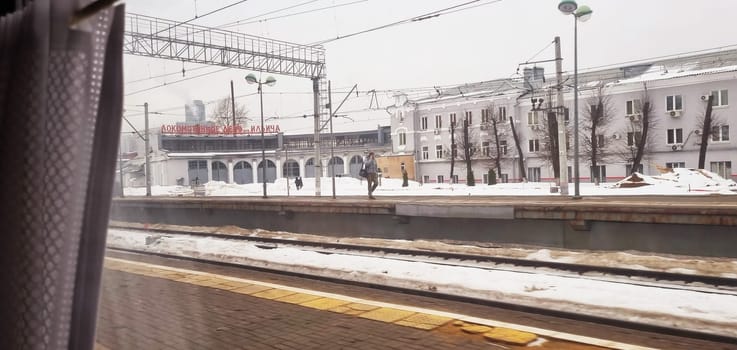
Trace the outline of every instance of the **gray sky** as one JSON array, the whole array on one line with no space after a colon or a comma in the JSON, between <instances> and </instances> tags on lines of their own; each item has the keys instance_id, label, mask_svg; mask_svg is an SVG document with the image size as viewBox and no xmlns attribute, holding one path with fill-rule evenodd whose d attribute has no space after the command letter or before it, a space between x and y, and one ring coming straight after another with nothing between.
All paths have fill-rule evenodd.
<instances>
[{"instance_id":1,"label":"gray sky","mask_svg":"<svg viewBox=\"0 0 737 350\"><path fill-rule=\"evenodd\" d=\"M456 84L508 77L514 73L518 64L529 59L550 43L556 35L561 36L565 70L573 70L573 18L557 11L558 0L503 0L495 3L426 20L389 28L325 44L328 76L334 88L334 98L341 99L353 84L358 84L359 96L353 95L343 110L354 111L368 108L370 100L366 90L386 90ZM585 0L578 3L588 5L595 11L590 21L579 24L579 69L684 52L737 44L737 27L732 23L737 12L737 0ZM126 115L137 128L143 125L142 107L135 106L148 101L151 111L162 111L167 114L150 116L152 126L184 120L184 104L188 99L213 100L230 96L230 80L235 80L235 96L255 93L256 87L245 83L244 77L249 71L232 69L179 83L182 74L152 79L145 78L182 71L182 62L130 56L125 56L126 94L136 93L125 97ZM351 5L295 16L244 25L231 29L254 35L306 44L385 24L465 2L461 0L418 0L412 1L368 0ZM281 129L288 133L310 133L311 120L284 118L307 113L312 110L311 80L275 75L278 81L275 87L264 87L264 110L267 117L280 116ZM127 0L127 12L183 21L232 3L237 0ZM308 0L251 0L192 22L199 25L216 26L302 3ZM387 113L350 113L356 123L345 119L336 120L335 130L388 125ZM357 0L317 0L308 4L261 18L352 2ZM250 111L251 119L259 116L258 96L239 98ZM535 59L549 59L555 57L552 45L539 54ZM188 77L220 69L214 66L186 72ZM139 93L134 92L165 83L167 86ZM381 93L383 108L391 94ZM187 63L183 67L189 71L201 66ZM550 73L554 70L553 64L540 64Z\"/></svg>"}]
</instances>

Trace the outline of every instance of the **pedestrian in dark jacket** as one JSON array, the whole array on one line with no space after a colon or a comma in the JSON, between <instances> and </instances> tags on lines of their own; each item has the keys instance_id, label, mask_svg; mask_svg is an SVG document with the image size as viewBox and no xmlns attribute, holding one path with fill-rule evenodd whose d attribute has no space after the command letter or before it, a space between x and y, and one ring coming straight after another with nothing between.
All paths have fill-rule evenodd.
<instances>
[{"instance_id":1,"label":"pedestrian in dark jacket","mask_svg":"<svg viewBox=\"0 0 737 350\"><path fill-rule=\"evenodd\" d=\"M303 182L301 177L299 176L298 175L295 179L295 186L299 191L303 186Z\"/></svg>"},{"instance_id":2,"label":"pedestrian in dark jacket","mask_svg":"<svg viewBox=\"0 0 737 350\"><path fill-rule=\"evenodd\" d=\"M376 199L372 194L378 185L378 178L377 174L378 170L375 158L374 157L374 153L370 152L365 162L364 162L367 173L368 193L369 199Z\"/></svg>"}]
</instances>

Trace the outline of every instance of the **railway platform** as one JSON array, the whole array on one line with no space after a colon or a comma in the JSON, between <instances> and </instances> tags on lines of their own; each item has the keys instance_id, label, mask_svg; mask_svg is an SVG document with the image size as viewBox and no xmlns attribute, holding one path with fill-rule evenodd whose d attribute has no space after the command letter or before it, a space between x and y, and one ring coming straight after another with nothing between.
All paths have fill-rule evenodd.
<instances>
[{"instance_id":1,"label":"railway platform","mask_svg":"<svg viewBox=\"0 0 737 350\"><path fill-rule=\"evenodd\" d=\"M266 199L249 197L209 197L205 198L169 197L132 197L113 199L111 220L134 222L202 226L232 226L343 237L363 237L412 240L421 239L437 239L530 245L570 249L603 250L633 250L658 253L719 257L737 257L737 251L731 248L737 243L737 196L728 195L700 196L611 196L585 197L579 200L552 196L487 197L378 197L374 202L362 197L270 197Z\"/></svg>"},{"instance_id":2,"label":"railway platform","mask_svg":"<svg viewBox=\"0 0 737 350\"><path fill-rule=\"evenodd\" d=\"M111 251L106 259L98 324L97 343L100 349L438 349L522 349L528 344L540 349L635 349L658 348L681 349L706 348L729 348L698 340L675 338L543 316L537 316L483 306L402 294L390 291L339 284L206 263Z\"/></svg>"}]
</instances>

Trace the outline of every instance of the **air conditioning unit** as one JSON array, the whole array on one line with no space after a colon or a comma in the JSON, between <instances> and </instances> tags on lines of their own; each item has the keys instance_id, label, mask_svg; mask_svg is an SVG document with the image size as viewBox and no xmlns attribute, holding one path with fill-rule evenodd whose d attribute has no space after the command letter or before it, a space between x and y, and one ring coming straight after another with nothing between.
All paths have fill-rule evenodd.
<instances>
[{"instance_id":1,"label":"air conditioning unit","mask_svg":"<svg viewBox=\"0 0 737 350\"><path fill-rule=\"evenodd\" d=\"M435 135L440 135L441 131L440 129L435 129L434 132Z\"/></svg>"},{"instance_id":2,"label":"air conditioning unit","mask_svg":"<svg viewBox=\"0 0 737 350\"><path fill-rule=\"evenodd\" d=\"M674 110L667 113L671 116L669 117L677 118L681 116L682 112L678 110Z\"/></svg>"},{"instance_id":3,"label":"air conditioning unit","mask_svg":"<svg viewBox=\"0 0 737 350\"><path fill-rule=\"evenodd\" d=\"M634 115L630 115L626 116L628 117L630 121L635 122L640 121L641 115L639 114L632 114Z\"/></svg>"},{"instance_id":4,"label":"air conditioning unit","mask_svg":"<svg viewBox=\"0 0 737 350\"><path fill-rule=\"evenodd\" d=\"M683 148L683 144L674 144L676 145L672 145L671 150L673 151L682 150Z\"/></svg>"},{"instance_id":5,"label":"air conditioning unit","mask_svg":"<svg viewBox=\"0 0 737 350\"><path fill-rule=\"evenodd\" d=\"M541 127L537 124L533 124L529 126L531 127L530 128L533 130L539 130L540 128Z\"/></svg>"},{"instance_id":6,"label":"air conditioning unit","mask_svg":"<svg viewBox=\"0 0 737 350\"><path fill-rule=\"evenodd\" d=\"M694 129L694 134L698 136L702 134L702 130L700 129L696 129L695 131Z\"/></svg>"},{"instance_id":7,"label":"air conditioning unit","mask_svg":"<svg viewBox=\"0 0 737 350\"><path fill-rule=\"evenodd\" d=\"M708 99L710 95L703 95L700 97L701 101L705 102L709 100Z\"/></svg>"},{"instance_id":8,"label":"air conditioning unit","mask_svg":"<svg viewBox=\"0 0 737 350\"><path fill-rule=\"evenodd\" d=\"M480 130L486 130L488 129L488 125L482 124L480 126Z\"/></svg>"},{"instance_id":9,"label":"air conditioning unit","mask_svg":"<svg viewBox=\"0 0 737 350\"><path fill-rule=\"evenodd\" d=\"M618 140L619 140L621 139L621 135L617 133L616 133L612 135L613 139Z\"/></svg>"}]
</instances>

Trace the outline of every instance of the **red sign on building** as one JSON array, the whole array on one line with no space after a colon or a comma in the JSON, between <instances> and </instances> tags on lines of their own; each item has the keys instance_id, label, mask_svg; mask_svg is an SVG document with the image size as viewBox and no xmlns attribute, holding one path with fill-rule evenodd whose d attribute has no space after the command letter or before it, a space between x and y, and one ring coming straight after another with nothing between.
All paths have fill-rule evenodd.
<instances>
[{"instance_id":1,"label":"red sign on building","mask_svg":"<svg viewBox=\"0 0 737 350\"><path fill-rule=\"evenodd\" d=\"M220 127L216 125L161 125L161 134L178 135L240 135L261 134L261 125L253 125L248 129L244 129L241 125ZM264 125L264 133L272 134L281 132L279 125Z\"/></svg>"}]
</instances>

